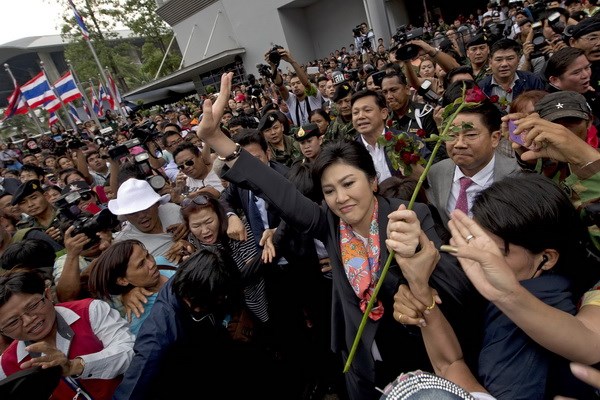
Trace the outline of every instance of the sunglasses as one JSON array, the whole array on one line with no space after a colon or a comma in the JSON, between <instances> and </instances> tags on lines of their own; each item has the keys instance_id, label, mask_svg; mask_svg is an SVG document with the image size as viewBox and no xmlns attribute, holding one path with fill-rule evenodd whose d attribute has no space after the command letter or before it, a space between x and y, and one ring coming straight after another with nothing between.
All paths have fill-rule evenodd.
<instances>
[{"instance_id":1,"label":"sunglasses","mask_svg":"<svg viewBox=\"0 0 600 400\"><path fill-rule=\"evenodd\" d=\"M186 161L181 165L178 165L177 167L180 171L184 169L186 167L190 167L194 165L194 160L191 159Z\"/></svg>"},{"instance_id":2,"label":"sunglasses","mask_svg":"<svg viewBox=\"0 0 600 400\"><path fill-rule=\"evenodd\" d=\"M204 195L199 195L192 198L186 198L181 202L181 206L182 208L186 208L192 204L192 203L201 206L208 205L209 201L208 197Z\"/></svg>"}]
</instances>

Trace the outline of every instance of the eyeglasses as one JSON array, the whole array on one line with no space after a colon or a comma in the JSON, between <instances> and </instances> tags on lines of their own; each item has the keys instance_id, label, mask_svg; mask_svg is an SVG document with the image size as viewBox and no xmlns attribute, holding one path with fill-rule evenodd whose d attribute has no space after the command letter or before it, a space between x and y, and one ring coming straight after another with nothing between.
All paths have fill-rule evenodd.
<instances>
[{"instance_id":1,"label":"eyeglasses","mask_svg":"<svg viewBox=\"0 0 600 400\"><path fill-rule=\"evenodd\" d=\"M0 333L4 334L8 334L17 330L22 327L23 323L23 316L27 315L31 317L33 313L39 312L42 308L45 303L46 298L42 296L42 298L34 303L27 307L23 313L9 321L0 329Z\"/></svg>"},{"instance_id":2,"label":"eyeglasses","mask_svg":"<svg viewBox=\"0 0 600 400\"><path fill-rule=\"evenodd\" d=\"M183 142L183 139L181 138L177 140L170 143L167 143L167 147L173 147L178 145Z\"/></svg>"},{"instance_id":3,"label":"eyeglasses","mask_svg":"<svg viewBox=\"0 0 600 400\"><path fill-rule=\"evenodd\" d=\"M203 206L208 204L209 200L207 196L203 195L199 195L192 198L186 198L181 202L181 206L182 208L186 208L192 204L192 203L198 205Z\"/></svg>"},{"instance_id":4,"label":"eyeglasses","mask_svg":"<svg viewBox=\"0 0 600 400\"><path fill-rule=\"evenodd\" d=\"M479 133L470 133L464 134L450 133L446 136L448 136L447 142L452 143L457 141L460 135L462 138L463 142L468 143L473 143L477 141L481 134L481 132Z\"/></svg>"},{"instance_id":5,"label":"eyeglasses","mask_svg":"<svg viewBox=\"0 0 600 400\"><path fill-rule=\"evenodd\" d=\"M177 168L177 169L181 171L182 170L187 166L188 167L190 167L194 165L194 160L192 159L188 160L186 160L182 165L178 165Z\"/></svg>"}]
</instances>

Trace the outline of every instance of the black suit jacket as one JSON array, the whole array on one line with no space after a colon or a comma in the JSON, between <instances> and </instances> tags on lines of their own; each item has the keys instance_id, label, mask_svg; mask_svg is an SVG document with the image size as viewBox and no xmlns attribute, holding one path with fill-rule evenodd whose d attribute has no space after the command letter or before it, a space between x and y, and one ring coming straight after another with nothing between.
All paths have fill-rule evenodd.
<instances>
[{"instance_id":1,"label":"black suit jacket","mask_svg":"<svg viewBox=\"0 0 600 400\"><path fill-rule=\"evenodd\" d=\"M234 183L231 183L221 194L220 199L221 203L227 211L242 210L244 215L248 216L248 209L250 190L241 187ZM281 220L277 209L270 206L268 201L266 205L269 228L276 228L279 224ZM289 171L289 168L282 164L271 160L268 165L275 171L285 177ZM254 194L260 197L259 193L255 192ZM248 218L248 223L251 223L250 219Z\"/></svg>"},{"instance_id":2,"label":"black suit jacket","mask_svg":"<svg viewBox=\"0 0 600 400\"><path fill-rule=\"evenodd\" d=\"M330 259L333 277L332 332L332 349L346 358L352 345L363 315L359 307L359 300L349 283L343 266L339 241L339 218L325 205L320 206L298 192L293 184L243 150L235 165L223 175L225 179L258 194L279 211L281 218L300 232L312 235L325 243ZM393 297L401 283L405 282L398 265L392 263L378 296L384 307L384 316L377 321L368 320L351 371L365 385L357 385L354 398L375 399L374 384L382 388L400 373L420 368L432 371L420 334L419 328L402 326L393 319ZM449 321L457 328L469 328L456 330L468 363L474 367L470 360L476 360L480 341L481 323L484 301L474 289L453 257L444 254L433 273L430 283L440 294L443 301L442 308ZM406 201L378 197L379 209L380 263L382 269L389 254L385 244L388 215ZM422 229L438 248L441 242L435 231L433 220L426 204L415 203L414 210L419 218ZM375 362L372 353L372 345L375 340L384 362Z\"/></svg>"}]
</instances>

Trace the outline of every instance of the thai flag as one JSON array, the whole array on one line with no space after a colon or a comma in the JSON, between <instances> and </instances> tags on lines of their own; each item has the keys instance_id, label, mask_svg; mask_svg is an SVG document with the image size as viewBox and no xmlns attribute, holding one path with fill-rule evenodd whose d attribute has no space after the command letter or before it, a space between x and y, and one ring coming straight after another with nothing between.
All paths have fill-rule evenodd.
<instances>
[{"instance_id":1,"label":"thai flag","mask_svg":"<svg viewBox=\"0 0 600 400\"><path fill-rule=\"evenodd\" d=\"M34 108L51 101L56 98L43 72L40 73L21 87L21 92L30 107Z\"/></svg>"},{"instance_id":2,"label":"thai flag","mask_svg":"<svg viewBox=\"0 0 600 400\"><path fill-rule=\"evenodd\" d=\"M119 107L122 101L122 99L117 86L111 75L109 73L108 78L109 84L112 90L113 95L116 97L113 102L111 107L115 110Z\"/></svg>"},{"instance_id":3,"label":"thai flag","mask_svg":"<svg viewBox=\"0 0 600 400\"><path fill-rule=\"evenodd\" d=\"M59 99L55 97L54 99L44 104L43 107L46 110L50 113L54 113L55 112L61 107L61 103Z\"/></svg>"},{"instance_id":4,"label":"thai flag","mask_svg":"<svg viewBox=\"0 0 600 400\"><path fill-rule=\"evenodd\" d=\"M28 107L22 95L19 87L17 86L13 91L11 95L8 99L8 106L5 111L3 121L15 115L26 114L28 111Z\"/></svg>"},{"instance_id":5,"label":"thai flag","mask_svg":"<svg viewBox=\"0 0 600 400\"><path fill-rule=\"evenodd\" d=\"M77 86L70 71L69 71L53 84L56 92L60 97L64 103L68 103L74 100L83 97Z\"/></svg>"},{"instance_id":6,"label":"thai flag","mask_svg":"<svg viewBox=\"0 0 600 400\"><path fill-rule=\"evenodd\" d=\"M76 124L80 124L82 122L79 117L78 112L74 105L71 103L69 103L68 107L68 111L70 115L71 115Z\"/></svg>"},{"instance_id":7,"label":"thai flag","mask_svg":"<svg viewBox=\"0 0 600 400\"><path fill-rule=\"evenodd\" d=\"M78 25L85 40L89 40L89 33L81 15L77 10L75 6L72 1L73 0L68 0L69 4L71 7L73 11L75 20Z\"/></svg>"},{"instance_id":8,"label":"thai flag","mask_svg":"<svg viewBox=\"0 0 600 400\"><path fill-rule=\"evenodd\" d=\"M111 109L114 109L114 102L112 98L102 83L100 83L99 86L99 96L102 107L104 102L107 102Z\"/></svg>"},{"instance_id":9,"label":"thai flag","mask_svg":"<svg viewBox=\"0 0 600 400\"><path fill-rule=\"evenodd\" d=\"M55 124L58 123L58 118L54 112L53 111L50 115L48 122L50 127Z\"/></svg>"},{"instance_id":10,"label":"thai flag","mask_svg":"<svg viewBox=\"0 0 600 400\"><path fill-rule=\"evenodd\" d=\"M92 91L92 102L93 112L98 116L102 116L103 114L103 109L101 104L93 90Z\"/></svg>"}]
</instances>

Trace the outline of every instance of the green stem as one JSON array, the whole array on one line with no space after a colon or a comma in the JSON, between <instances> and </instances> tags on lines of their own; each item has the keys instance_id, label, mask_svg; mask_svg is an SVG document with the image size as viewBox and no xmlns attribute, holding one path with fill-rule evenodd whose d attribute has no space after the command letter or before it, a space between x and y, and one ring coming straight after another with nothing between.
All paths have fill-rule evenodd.
<instances>
[{"instance_id":1,"label":"green stem","mask_svg":"<svg viewBox=\"0 0 600 400\"><path fill-rule=\"evenodd\" d=\"M359 344L370 313L377 298L378 293L382 285L395 254L392 249L389 254L377 284L375 287L362 318L350 352L345 364L343 372L347 373L355 356ZM452 123L456 117L462 110L468 104L463 102L458 107L456 111L452 114L441 135L439 136L424 170L420 176L407 208L408 210L412 210L416 199L421 188L432 165L435 157Z\"/></svg>"}]
</instances>

